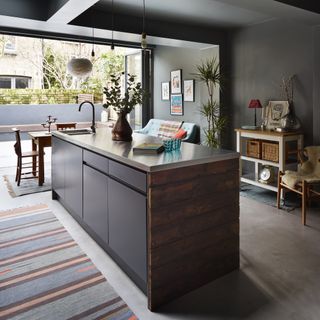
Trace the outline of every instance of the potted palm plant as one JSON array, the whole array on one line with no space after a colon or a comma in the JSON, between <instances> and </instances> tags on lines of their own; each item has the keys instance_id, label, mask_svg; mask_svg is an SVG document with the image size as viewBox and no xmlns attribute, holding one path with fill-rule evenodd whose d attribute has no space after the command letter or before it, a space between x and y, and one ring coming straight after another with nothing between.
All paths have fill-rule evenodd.
<instances>
[{"instance_id":1,"label":"potted palm plant","mask_svg":"<svg viewBox=\"0 0 320 320\"><path fill-rule=\"evenodd\" d=\"M103 105L104 108L112 107L116 112L118 114L118 118L113 128L112 133L112 139L118 141L132 141L132 130L127 120L127 116L134 108L138 104L142 104L145 93L140 82L135 81L136 76L134 75L128 74L127 81L127 85L124 93L122 93L121 86L121 74L111 74L110 78L110 82L108 86L104 88L104 92L106 99L105 103Z\"/></svg>"},{"instance_id":2,"label":"potted palm plant","mask_svg":"<svg viewBox=\"0 0 320 320\"><path fill-rule=\"evenodd\" d=\"M204 133L206 138L206 144L211 147L219 148L221 144L220 138L221 132L224 128L226 124L227 120L225 116L221 115L221 107L219 103L215 100L214 95L216 88L220 89L221 81L222 77L220 72L219 63L215 56L214 57L196 66L198 72L194 74L197 78L201 82L205 83L208 93L208 98L207 102L203 103L200 109L200 113L206 118L207 122L207 128L204 129Z\"/></svg>"}]
</instances>

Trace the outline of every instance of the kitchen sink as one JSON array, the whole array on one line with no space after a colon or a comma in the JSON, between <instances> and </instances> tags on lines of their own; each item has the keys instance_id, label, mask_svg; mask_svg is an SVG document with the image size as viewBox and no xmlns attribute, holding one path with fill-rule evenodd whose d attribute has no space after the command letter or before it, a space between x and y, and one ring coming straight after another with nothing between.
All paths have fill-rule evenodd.
<instances>
[{"instance_id":1,"label":"kitchen sink","mask_svg":"<svg viewBox=\"0 0 320 320\"><path fill-rule=\"evenodd\" d=\"M92 130L88 129L76 129L72 130L68 130L60 131L62 133L69 135L79 135L88 134L92 134Z\"/></svg>"}]
</instances>

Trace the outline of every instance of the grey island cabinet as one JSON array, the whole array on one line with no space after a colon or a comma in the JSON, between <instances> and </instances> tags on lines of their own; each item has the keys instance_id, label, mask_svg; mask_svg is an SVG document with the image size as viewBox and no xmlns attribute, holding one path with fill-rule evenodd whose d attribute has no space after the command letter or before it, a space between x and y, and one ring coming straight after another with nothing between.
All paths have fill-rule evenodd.
<instances>
[{"instance_id":1,"label":"grey island cabinet","mask_svg":"<svg viewBox=\"0 0 320 320\"><path fill-rule=\"evenodd\" d=\"M101 128L95 134L70 136L61 132L52 133L52 194L96 241L147 295L149 309L154 310L158 307L227 273L239 268L239 153L226 150L216 150L193 144L183 143L180 151L156 155L136 154L132 151L133 147L144 142L152 142L154 138L134 133L133 142L113 142L109 129Z\"/></svg>"}]
</instances>

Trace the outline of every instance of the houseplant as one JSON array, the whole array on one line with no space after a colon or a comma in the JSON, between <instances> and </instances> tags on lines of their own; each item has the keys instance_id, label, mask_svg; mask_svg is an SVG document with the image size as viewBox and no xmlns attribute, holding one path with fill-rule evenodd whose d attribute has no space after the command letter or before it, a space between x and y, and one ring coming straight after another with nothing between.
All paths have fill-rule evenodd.
<instances>
[{"instance_id":1,"label":"houseplant","mask_svg":"<svg viewBox=\"0 0 320 320\"><path fill-rule=\"evenodd\" d=\"M103 105L104 108L112 107L116 112L118 114L118 118L116 122L112 131L112 139L118 141L132 141L132 130L127 120L127 116L134 108L137 104L141 104L143 100L145 93L140 82L135 82L136 75L128 74L127 79L127 84L126 88L122 94L121 85L121 74L110 74L110 82L108 86L104 88L104 92L106 99L105 103Z\"/></svg>"},{"instance_id":2,"label":"houseplant","mask_svg":"<svg viewBox=\"0 0 320 320\"><path fill-rule=\"evenodd\" d=\"M207 102L203 103L200 109L200 113L206 118L207 122L207 128L204 129L204 133L206 138L206 144L211 147L215 148L219 148L221 143L220 140L221 131L224 129L227 120L225 116L221 115L221 107L219 103L215 100L214 94L216 88L220 89L221 81L222 77L220 72L219 63L215 56L214 57L196 66L198 72L194 74L198 80L205 83L208 93L208 98Z\"/></svg>"}]
</instances>

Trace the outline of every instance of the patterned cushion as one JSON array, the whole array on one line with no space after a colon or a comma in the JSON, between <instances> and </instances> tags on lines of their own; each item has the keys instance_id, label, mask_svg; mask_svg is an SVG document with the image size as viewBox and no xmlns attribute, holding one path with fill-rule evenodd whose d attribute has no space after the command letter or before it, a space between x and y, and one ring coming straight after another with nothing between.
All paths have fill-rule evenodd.
<instances>
[{"instance_id":1,"label":"patterned cushion","mask_svg":"<svg viewBox=\"0 0 320 320\"><path fill-rule=\"evenodd\" d=\"M187 135L187 131L181 128L175 133L174 138L181 139L185 138Z\"/></svg>"},{"instance_id":2,"label":"patterned cushion","mask_svg":"<svg viewBox=\"0 0 320 320\"><path fill-rule=\"evenodd\" d=\"M182 126L183 122L169 121L165 121L160 125L158 133L158 137L163 138L170 138L174 137L174 136L180 128Z\"/></svg>"}]
</instances>

